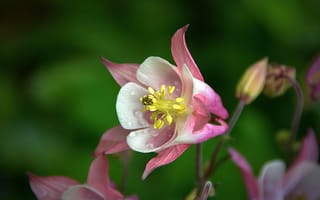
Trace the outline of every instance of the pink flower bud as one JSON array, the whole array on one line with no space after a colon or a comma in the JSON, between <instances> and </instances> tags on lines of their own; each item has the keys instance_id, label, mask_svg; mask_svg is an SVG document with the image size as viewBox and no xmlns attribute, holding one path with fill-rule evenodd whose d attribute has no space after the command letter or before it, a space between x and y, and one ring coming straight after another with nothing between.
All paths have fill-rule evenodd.
<instances>
[{"instance_id":1,"label":"pink flower bud","mask_svg":"<svg viewBox=\"0 0 320 200\"><path fill-rule=\"evenodd\" d=\"M273 64L268 66L266 80L264 91L264 95L265 94L270 97L276 97L282 95L291 85L291 84L287 77L291 77L289 78L294 79L296 74L295 68L289 67L282 65L277 64Z\"/></svg>"}]
</instances>

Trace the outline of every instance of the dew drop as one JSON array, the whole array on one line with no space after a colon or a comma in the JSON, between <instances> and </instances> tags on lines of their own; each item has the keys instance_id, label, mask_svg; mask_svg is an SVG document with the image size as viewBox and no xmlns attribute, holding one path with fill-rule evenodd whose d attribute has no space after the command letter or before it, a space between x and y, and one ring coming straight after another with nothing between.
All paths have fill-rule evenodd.
<instances>
[{"instance_id":1,"label":"dew drop","mask_svg":"<svg viewBox=\"0 0 320 200\"><path fill-rule=\"evenodd\" d=\"M150 149L154 148L154 144L150 143L148 143L147 145L146 143L146 148Z\"/></svg>"},{"instance_id":2,"label":"dew drop","mask_svg":"<svg viewBox=\"0 0 320 200\"><path fill-rule=\"evenodd\" d=\"M140 110L136 110L135 112L134 110L134 115L136 118L139 124L140 125L144 126L148 125L147 121L145 120L143 115L145 114Z\"/></svg>"},{"instance_id":3,"label":"dew drop","mask_svg":"<svg viewBox=\"0 0 320 200\"><path fill-rule=\"evenodd\" d=\"M128 127L132 126L132 122L131 121L127 121L127 125Z\"/></svg>"},{"instance_id":4,"label":"dew drop","mask_svg":"<svg viewBox=\"0 0 320 200\"><path fill-rule=\"evenodd\" d=\"M136 132L132 132L128 135L131 137L135 137L136 136Z\"/></svg>"}]
</instances>

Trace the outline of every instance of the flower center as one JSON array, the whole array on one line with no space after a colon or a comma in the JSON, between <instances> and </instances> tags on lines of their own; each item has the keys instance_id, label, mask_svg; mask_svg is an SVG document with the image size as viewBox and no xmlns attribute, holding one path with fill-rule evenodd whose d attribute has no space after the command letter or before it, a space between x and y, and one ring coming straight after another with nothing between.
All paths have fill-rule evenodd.
<instances>
[{"instance_id":1,"label":"flower center","mask_svg":"<svg viewBox=\"0 0 320 200\"><path fill-rule=\"evenodd\" d=\"M155 129L161 129L165 124L169 125L173 123L178 117L184 114L186 107L183 97L173 98L171 96L175 89L174 85L166 87L165 85L161 85L160 91L155 91L152 87L148 87L149 94L142 96L140 100L144 107L143 112L148 111L153 112L149 119L153 120Z\"/></svg>"},{"instance_id":2,"label":"flower center","mask_svg":"<svg viewBox=\"0 0 320 200\"><path fill-rule=\"evenodd\" d=\"M300 193L291 195L290 196L285 198L285 200L307 200L307 196L303 193Z\"/></svg>"}]
</instances>

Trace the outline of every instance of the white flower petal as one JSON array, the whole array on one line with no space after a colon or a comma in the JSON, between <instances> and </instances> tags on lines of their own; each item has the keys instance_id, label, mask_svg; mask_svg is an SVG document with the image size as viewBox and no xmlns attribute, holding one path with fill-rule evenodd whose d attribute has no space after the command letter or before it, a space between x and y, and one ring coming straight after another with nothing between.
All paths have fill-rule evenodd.
<instances>
[{"instance_id":1,"label":"white flower petal","mask_svg":"<svg viewBox=\"0 0 320 200\"><path fill-rule=\"evenodd\" d=\"M119 120L122 127L126 129L135 129L148 127L148 123L146 119L144 118L143 107L142 103L140 101L140 97L142 97L148 93L148 91L144 88L135 83L130 82L130 83L125 84L120 90L117 99L116 105L116 109Z\"/></svg>"},{"instance_id":2,"label":"white flower petal","mask_svg":"<svg viewBox=\"0 0 320 200\"><path fill-rule=\"evenodd\" d=\"M167 61L159 57L148 57L140 66L137 71L137 78L139 81L147 86L149 86L156 90L160 90L161 85L163 84L167 86L175 86L175 89L174 96L180 96L182 91L182 82L179 74L175 66L172 65Z\"/></svg>"},{"instance_id":3,"label":"white flower petal","mask_svg":"<svg viewBox=\"0 0 320 200\"><path fill-rule=\"evenodd\" d=\"M151 152L156 152L168 147L168 146L174 137L174 126L168 126L161 129L148 128L135 131L133 131L129 134L127 138L127 142L130 148L136 151L144 153Z\"/></svg>"},{"instance_id":4,"label":"white flower petal","mask_svg":"<svg viewBox=\"0 0 320 200\"><path fill-rule=\"evenodd\" d=\"M260 174L259 179L259 184L260 190L264 200L282 200L283 198L283 192L281 189L281 181L284 175L285 171L285 165L283 161L279 160L274 160L276 161L267 162L269 163L265 164Z\"/></svg>"}]
</instances>

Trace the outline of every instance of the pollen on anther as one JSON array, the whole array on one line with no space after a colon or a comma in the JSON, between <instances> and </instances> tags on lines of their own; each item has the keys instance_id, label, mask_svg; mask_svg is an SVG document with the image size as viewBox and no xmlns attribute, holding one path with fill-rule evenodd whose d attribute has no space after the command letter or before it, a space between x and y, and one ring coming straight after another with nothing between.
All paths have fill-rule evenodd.
<instances>
[{"instance_id":1,"label":"pollen on anther","mask_svg":"<svg viewBox=\"0 0 320 200\"><path fill-rule=\"evenodd\" d=\"M175 86L168 86L168 92L170 96L174 91L175 89Z\"/></svg>"},{"instance_id":2,"label":"pollen on anther","mask_svg":"<svg viewBox=\"0 0 320 200\"><path fill-rule=\"evenodd\" d=\"M148 90L150 94L154 94L155 92L153 88L152 87L148 87Z\"/></svg>"},{"instance_id":3,"label":"pollen on anther","mask_svg":"<svg viewBox=\"0 0 320 200\"><path fill-rule=\"evenodd\" d=\"M178 103L180 103L184 101L184 98L180 97L179 97L174 100Z\"/></svg>"}]
</instances>

